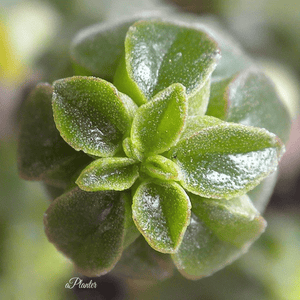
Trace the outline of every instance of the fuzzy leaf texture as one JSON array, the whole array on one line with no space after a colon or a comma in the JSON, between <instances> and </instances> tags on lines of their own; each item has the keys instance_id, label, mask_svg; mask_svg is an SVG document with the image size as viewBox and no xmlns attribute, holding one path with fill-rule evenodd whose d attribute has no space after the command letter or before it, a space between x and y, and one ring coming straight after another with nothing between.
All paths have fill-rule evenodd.
<instances>
[{"instance_id":1,"label":"fuzzy leaf texture","mask_svg":"<svg viewBox=\"0 0 300 300\"><path fill-rule=\"evenodd\" d=\"M157 94L150 102L143 105L138 109L133 121L131 132L131 139L133 144L139 151L149 153L161 153L166 151L177 142L183 129L187 114L187 105L185 89L181 84L175 84Z\"/></svg>"},{"instance_id":2,"label":"fuzzy leaf texture","mask_svg":"<svg viewBox=\"0 0 300 300\"><path fill-rule=\"evenodd\" d=\"M59 79L51 85L41 84L31 93L25 104L19 141L19 170L23 177L44 182L52 193L58 196L50 205L44 217L45 229L49 241L74 262L76 269L86 276L97 276L109 272L146 279L161 280L172 276L175 266L185 278L196 279L211 275L242 255L264 231L266 222L257 210L263 211L276 179L276 168L283 153L290 126L289 115L268 78L259 70L226 33L216 27L200 23L193 17L184 19L179 17L178 21L147 18L139 21L134 18L119 23L95 26L81 32L72 42L71 53L78 76Z\"/></svg>"},{"instance_id":3,"label":"fuzzy leaf texture","mask_svg":"<svg viewBox=\"0 0 300 300\"><path fill-rule=\"evenodd\" d=\"M148 101L156 94L174 83L180 83L186 87L189 102L189 106L197 108L197 114L204 114L206 109L208 98L203 96L208 94L202 91L202 89L206 90L210 76L215 67L217 62L220 57L219 50L216 43L205 33L198 30L175 24L158 21L140 21L131 26L127 33L125 41L125 55L119 66L115 75L114 83L119 90L129 95L140 105Z\"/></svg>"},{"instance_id":4,"label":"fuzzy leaf texture","mask_svg":"<svg viewBox=\"0 0 300 300\"><path fill-rule=\"evenodd\" d=\"M189 222L191 204L189 198L183 189L177 183L166 183L144 182L139 186L134 195L133 200L133 218L138 228L152 248L163 253L175 253L181 242L184 233Z\"/></svg>"},{"instance_id":5,"label":"fuzzy leaf texture","mask_svg":"<svg viewBox=\"0 0 300 300\"><path fill-rule=\"evenodd\" d=\"M205 128L192 136L179 141L179 143L170 150L168 155L179 167L183 175L181 182L184 188L191 192L205 197L220 198L231 198L245 193L256 186L260 181L276 169L278 161L282 154L284 147L281 141L274 135L263 129L256 128L232 123L221 123L218 125Z\"/></svg>"},{"instance_id":6,"label":"fuzzy leaf texture","mask_svg":"<svg viewBox=\"0 0 300 300\"><path fill-rule=\"evenodd\" d=\"M61 137L55 125L51 104L53 89L51 85L45 83L41 83L34 89L24 103L24 107L21 124L20 134L18 144L18 166L21 177L30 180L41 180L53 186L64 188L68 185L70 178L77 170L86 166L92 160L83 153L76 151L65 142Z\"/></svg>"},{"instance_id":7,"label":"fuzzy leaf texture","mask_svg":"<svg viewBox=\"0 0 300 300\"><path fill-rule=\"evenodd\" d=\"M78 77L80 76L59 80L54 83L53 104L54 117L56 125L62 136L75 150L81 150L89 154L102 157L112 156L121 148L122 138L130 130L133 114L135 109L135 105L129 97L118 92L112 84L102 79L91 77Z\"/></svg>"}]
</instances>

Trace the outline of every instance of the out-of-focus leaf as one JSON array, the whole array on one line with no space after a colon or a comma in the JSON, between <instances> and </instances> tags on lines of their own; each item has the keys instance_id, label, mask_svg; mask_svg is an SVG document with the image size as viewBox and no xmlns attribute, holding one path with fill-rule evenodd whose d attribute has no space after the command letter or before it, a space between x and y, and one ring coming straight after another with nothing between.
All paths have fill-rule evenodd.
<instances>
[{"instance_id":1,"label":"out-of-focus leaf","mask_svg":"<svg viewBox=\"0 0 300 300\"><path fill-rule=\"evenodd\" d=\"M71 55L74 61L80 65L91 71L94 75L108 80L112 80L118 65L120 59L124 51L124 42L127 31L131 24L133 24L136 19L130 19L118 23L98 24L80 31L74 38L71 48Z\"/></svg>"},{"instance_id":2,"label":"out-of-focus leaf","mask_svg":"<svg viewBox=\"0 0 300 300\"><path fill-rule=\"evenodd\" d=\"M220 240L230 243L239 248L248 247L255 240L259 237L266 227L266 222L255 208L247 195L245 195L228 200L224 199L211 199L199 197L199 196L190 194L190 199L192 203L193 211L206 226L209 227Z\"/></svg>"},{"instance_id":3,"label":"out-of-focus leaf","mask_svg":"<svg viewBox=\"0 0 300 300\"><path fill-rule=\"evenodd\" d=\"M291 119L287 109L278 95L274 86L270 80L263 73L258 70L252 68L244 71L229 79L212 83L211 97L206 114L231 122L258 127L264 128L275 134L285 143L288 139L291 123Z\"/></svg>"},{"instance_id":4,"label":"out-of-focus leaf","mask_svg":"<svg viewBox=\"0 0 300 300\"><path fill-rule=\"evenodd\" d=\"M125 41L125 57L123 57L115 75L114 82L118 89L133 98L136 103L140 105L147 102L157 93L174 83L180 83L186 87L188 98L193 100L191 106L198 106L202 115L207 107L201 107L203 93L201 90L205 85L215 67L220 56L217 44L204 32L191 28L171 23L153 20L151 21L141 21L136 23L129 28Z\"/></svg>"},{"instance_id":5,"label":"out-of-focus leaf","mask_svg":"<svg viewBox=\"0 0 300 300\"><path fill-rule=\"evenodd\" d=\"M31 180L43 180L52 185L64 188L72 175L79 169L84 167L92 160L88 156L81 152L77 152L66 143L61 137L55 125L53 117L51 102L53 90L51 85L42 83L38 85L31 93L28 99L26 100L22 114L21 126L19 138L18 153L18 166L20 174L23 178Z\"/></svg>"},{"instance_id":6,"label":"out-of-focus leaf","mask_svg":"<svg viewBox=\"0 0 300 300\"><path fill-rule=\"evenodd\" d=\"M152 101L145 104L138 109L133 121L131 131L131 139L134 146L142 152L153 153L161 153L168 150L172 146L176 144L184 127L185 122L187 115L187 105L185 89L181 84L174 84L155 96Z\"/></svg>"},{"instance_id":7,"label":"out-of-focus leaf","mask_svg":"<svg viewBox=\"0 0 300 300\"><path fill-rule=\"evenodd\" d=\"M133 116L136 106L128 96L118 92L116 88L109 82L93 77L83 77L78 76L54 81L53 106L55 123L62 136L74 149L83 151L91 155L107 157L115 154L121 146L123 135L129 132Z\"/></svg>"},{"instance_id":8,"label":"out-of-focus leaf","mask_svg":"<svg viewBox=\"0 0 300 300\"><path fill-rule=\"evenodd\" d=\"M129 189L133 184L138 177L139 173L138 171L138 167L135 160L128 158L108 157L110 158L101 158L94 161L90 164L82 171L80 175L76 181L77 185L83 190L88 191L93 191L114 190L119 191Z\"/></svg>"},{"instance_id":9,"label":"out-of-focus leaf","mask_svg":"<svg viewBox=\"0 0 300 300\"><path fill-rule=\"evenodd\" d=\"M284 104L283 104L272 83L262 72L250 69L242 73L234 79L228 88L227 95L229 104L226 120L232 122L264 128L277 135L284 142L286 142L288 138L291 124L290 116Z\"/></svg>"},{"instance_id":10,"label":"out-of-focus leaf","mask_svg":"<svg viewBox=\"0 0 300 300\"><path fill-rule=\"evenodd\" d=\"M126 191L128 192L123 191L125 192L122 192L122 196L125 200L125 224L124 222L125 234L123 244L123 248L125 249L137 239L140 235L140 233L135 224L133 220L132 213L132 200L131 191Z\"/></svg>"},{"instance_id":11,"label":"out-of-focus leaf","mask_svg":"<svg viewBox=\"0 0 300 300\"><path fill-rule=\"evenodd\" d=\"M244 252L232 245L221 240L214 234L212 230L207 227L194 212L192 212L190 224L187 229L177 253L171 255L176 266L182 275L189 279L198 279L210 275L226 266L241 255Z\"/></svg>"},{"instance_id":12,"label":"out-of-focus leaf","mask_svg":"<svg viewBox=\"0 0 300 300\"><path fill-rule=\"evenodd\" d=\"M125 208L125 200L120 192L111 191L93 192L86 192L76 188L61 196L51 203L44 216L45 231L49 240L61 251L74 262L78 270L83 274L87 276L98 276L106 273L112 269L121 256L124 236Z\"/></svg>"},{"instance_id":13,"label":"out-of-focus leaf","mask_svg":"<svg viewBox=\"0 0 300 300\"><path fill-rule=\"evenodd\" d=\"M182 173L183 177L181 181L182 186L189 191L204 197L213 198L231 198L245 193L256 186L263 179L276 169L278 161L282 154L284 147L281 141L274 135L263 129L231 123L220 123L219 125L205 128L189 138L179 141L179 143L169 151L168 156L171 159L178 165Z\"/></svg>"},{"instance_id":14,"label":"out-of-focus leaf","mask_svg":"<svg viewBox=\"0 0 300 300\"><path fill-rule=\"evenodd\" d=\"M166 183L163 182L159 183L148 181L141 184L136 191L133 198L133 218L136 225L151 247L160 252L165 253L172 253L176 252L180 244L186 228L189 223L191 205L189 198L183 189L177 184L173 182Z\"/></svg>"},{"instance_id":15,"label":"out-of-focus leaf","mask_svg":"<svg viewBox=\"0 0 300 300\"><path fill-rule=\"evenodd\" d=\"M253 189L248 192L247 194L251 200L257 210L262 214L264 211L269 201L274 189L277 180L278 170L277 171L270 175L266 178L258 185Z\"/></svg>"},{"instance_id":16,"label":"out-of-focus leaf","mask_svg":"<svg viewBox=\"0 0 300 300\"><path fill-rule=\"evenodd\" d=\"M141 236L124 251L120 260L117 264L112 272L118 275L134 279L145 280L164 280L172 276L174 269L174 265L169 255L158 252L154 250L150 247L142 236Z\"/></svg>"}]
</instances>

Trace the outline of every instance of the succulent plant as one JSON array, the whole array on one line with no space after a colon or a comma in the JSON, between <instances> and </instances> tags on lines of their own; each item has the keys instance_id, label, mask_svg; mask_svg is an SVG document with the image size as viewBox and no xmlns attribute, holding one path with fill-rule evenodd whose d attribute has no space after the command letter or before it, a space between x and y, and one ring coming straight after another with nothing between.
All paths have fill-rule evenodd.
<instances>
[{"instance_id":1,"label":"succulent plant","mask_svg":"<svg viewBox=\"0 0 300 300\"><path fill-rule=\"evenodd\" d=\"M56 80L53 84L41 83L31 93L24 107L19 142L19 168L21 176L26 179L43 181L55 199L50 205L44 216L45 231L49 240L74 263L78 271L87 276L99 276L112 270L116 273L143 278L165 278L172 275L174 266L187 278L195 279L212 274L243 254L264 230L266 223L256 207L264 207L277 176L267 177L275 172L288 135L290 118L272 83L222 30L195 20L179 20L148 18L144 20L133 19L115 24L93 26L79 33L72 44L71 53L76 71L75 76Z\"/></svg>"}]
</instances>

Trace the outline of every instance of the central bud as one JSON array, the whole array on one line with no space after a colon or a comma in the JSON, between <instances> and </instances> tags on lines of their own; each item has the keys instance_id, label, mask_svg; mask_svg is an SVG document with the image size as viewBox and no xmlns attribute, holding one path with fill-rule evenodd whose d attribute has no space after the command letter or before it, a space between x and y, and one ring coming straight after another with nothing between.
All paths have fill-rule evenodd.
<instances>
[{"instance_id":1,"label":"central bud","mask_svg":"<svg viewBox=\"0 0 300 300\"><path fill-rule=\"evenodd\" d=\"M141 170L152 177L157 178L163 180L168 180L179 181L181 177L180 174L181 174L178 166L172 161L160 155L155 155L147 158L142 164Z\"/></svg>"}]
</instances>

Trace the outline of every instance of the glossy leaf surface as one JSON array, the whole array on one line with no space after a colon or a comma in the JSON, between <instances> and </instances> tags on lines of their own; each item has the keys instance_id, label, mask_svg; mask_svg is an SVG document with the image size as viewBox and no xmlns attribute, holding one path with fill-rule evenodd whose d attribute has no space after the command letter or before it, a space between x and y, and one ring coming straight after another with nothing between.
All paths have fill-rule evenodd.
<instances>
[{"instance_id":1,"label":"glossy leaf surface","mask_svg":"<svg viewBox=\"0 0 300 300\"><path fill-rule=\"evenodd\" d=\"M135 108L135 105L129 97L118 92L114 86L110 83L100 79L92 77L80 77L79 76L59 80L54 83L53 104L54 116L56 125L62 136L74 149L83 151L92 155L105 157L114 155L121 146L122 138L130 129L131 123Z\"/></svg>"},{"instance_id":2,"label":"glossy leaf surface","mask_svg":"<svg viewBox=\"0 0 300 300\"><path fill-rule=\"evenodd\" d=\"M263 129L230 123L222 123L217 126L209 127L186 139L182 140L174 147L170 150L168 155L180 168L183 175L182 186L190 192L209 198L231 198L244 193L254 187L264 178L276 169L280 157L284 148L280 140L274 135Z\"/></svg>"},{"instance_id":3,"label":"glossy leaf surface","mask_svg":"<svg viewBox=\"0 0 300 300\"><path fill-rule=\"evenodd\" d=\"M133 121L131 132L131 139L134 146L142 152L153 153L161 153L167 150L177 142L183 129L187 115L187 104L185 92L185 88L180 84L175 84L156 95L151 102L145 104L138 109Z\"/></svg>"},{"instance_id":4,"label":"glossy leaf surface","mask_svg":"<svg viewBox=\"0 0 300 300\"><path fill-rule=\"evenodd\" d=\"M96 160L90 164L82 171L80 175L76 181L77 185L83 190L88 191L93 191L114 190L119 191L129 189L133 184L138 177L138 167L135 160L127 158L122 158L113 157L109 158L101 158Z\"/></svg>"},{"instance_id":5,"label":"glossy leaf surface","mask_svg":"<svg viewBox=\"0 0 300 300\"><path fill-rule=\"evenodd\" d=\"M79 272L87 276L98 276L111 270L119 259L121 255L124 236L125 208L125 201L121 193L112 191L98 192L86 192L76 188L55 199L46 212L44 218L45 229L48 239L61 251L74 262Z\"/></svg>"},{"instance_id":6,"label":"glossy leaf surface","mask_svg":"<svg viewBox=\"0 0 300 300\"><path fill-rule=\"evenodd\" d=\"M189 222L191 204L187 195L183 189L176 183L157 183L149 181L141 184L136 191L133 198L133 218L136 225L151 247L160 252L167 253L174 253L180 245L183 235Z\"/></svg>"},{"instance_id":7,"label":"glossy leaf surface","mask_svg":"<svg viewBox=\"0 0 300 300\"><path fill-rule=\"evenodd\" d=\"M53 90L52 86L48 84L39 84L31 93L24 105L24 109L22 113L21 127L19 136L18 155L18 166L21 176L26 179L33 180L43 180L54 186L64 187L71 176L80 168L85 166L91 159L81 152L77 152L66 143L61 137L55 125L53 117L51 102Z\"/></svg>"},{"instance_id":8,"label":"glossy leaf surface","mask_svg":"<svg viewBox=\"0 0 300 300\"><path fill-rule=\"evenodd\" d=\"M248 196L245 195L228 200L224 199L211 199L199 197L199 196L190 194L190 198L192 203L193 211L206 226L211 229L220 240L227 242L239 248L246 247L259 237L266 227L266 222L260 215L251 202Z\"/></svg>"},{"instance_id":9,"label":"glossy leaf surface","mask_svg":"<svg viewBox=\"0 0 300 300\"><path fill-rule=\"evenodd\" d=\"M195 101L201 103L200 91L213 71L220 56L216 43L205 33L201 31L183 26L159 21L140 21L130 27L126 36L125 43L125 55L116 73L114 82L118 89L131 97L140 105L148 101L157 93L174 83L180 83L186 87L188 98L193 97ZM199 98L194 96L199 93Z\"/></svg>"}]
</instances>

